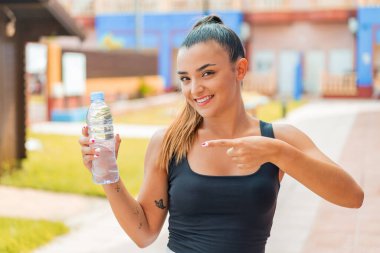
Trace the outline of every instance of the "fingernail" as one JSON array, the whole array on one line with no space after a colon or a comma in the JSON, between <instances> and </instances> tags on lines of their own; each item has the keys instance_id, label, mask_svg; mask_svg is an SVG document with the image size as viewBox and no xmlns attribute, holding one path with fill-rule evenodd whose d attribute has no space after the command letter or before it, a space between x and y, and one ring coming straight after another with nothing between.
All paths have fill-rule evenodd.
<instances>
[{"instance_id":1,"label":"fingernail","mask_svg":"<svg viewBox=\"0 0 380 253\"><path fill-rule=\"evenodd\" d=\"M94 158L98 158L100 156L96 154L95 153Z\"/></svg>"},{"instance_id":2,"label":"fingernail","mask_svg":"<svg viewBox=\"0 0 380 253\"><path fill-rule=\"evenodd\" d=\"M204 142L200 145L203 147L207 147L208 146L208 142Z\"/></svg>"},{"instance_id":3,"label":"fingernail","mask_svg":"<svg viewBox=\"0 0 380 253\"><path fill-rule=\"evenodd\" d=\"M93 139L90 139L91 144L92 143L95 143L95 139L91 138Z\"/></svg>"},{"instance_id":4,"label":"fingernail","mask_svg":"<svg viewBox=\"0 0 380 253\"><path fill-rule=\"evenodd\" d=\"M99 153L100 152L100 148L96 148L95 151L95 152Z\"/></svg>"}]
</instances>

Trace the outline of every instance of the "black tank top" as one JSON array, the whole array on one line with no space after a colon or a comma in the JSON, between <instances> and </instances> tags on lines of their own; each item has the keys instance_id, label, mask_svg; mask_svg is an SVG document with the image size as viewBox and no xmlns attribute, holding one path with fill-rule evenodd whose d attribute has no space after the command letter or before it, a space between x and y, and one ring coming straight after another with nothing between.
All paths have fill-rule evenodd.
<instances>
[{"instance_id":1,"label":"black tank top","mask_svg":"<svg viewBox=\"0 0 380 253\"><path fill-rule=\"evenodd\" d=\"M277 197L280 185L278 178L278 167L270 163L263 164L257 172L246 176L209 176L196 173L190 167L186 157L179 164L175 163L173 158L169 166L169 238L168 247L176 253L264 253L267 239L269 237L276 205ZM274 138L273 130L271 124L260 121L261 136Z\"/></svg>"}]
</instances>

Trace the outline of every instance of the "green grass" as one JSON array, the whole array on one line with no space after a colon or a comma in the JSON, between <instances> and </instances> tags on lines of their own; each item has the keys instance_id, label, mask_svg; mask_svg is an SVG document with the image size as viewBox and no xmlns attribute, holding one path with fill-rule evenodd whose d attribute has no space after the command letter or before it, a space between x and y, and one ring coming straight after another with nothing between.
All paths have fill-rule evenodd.
<instances>
[{"instance_id":1,"label":"green grass","mask_svg":"<svg viewBox=\"0 0 380 253\"><path fill-rule=\"evenodd\" d=\"M80 148L78 141L79 137L71 136L49 135L30 133L28 138L38 139L42 142L43 149L39 151L29 151L26 158L22 163L22 170L17 170L10 174L6 174L0 178L0 184L21 187L26 187L61 192L77 193L81 194L99 196L105 196L102 187L93 183L90 172L86 169L82 163ZM118 164L120 170L120 174L128 189L133 195L137 195L143 176L143 161L148 140L144 139L122 139L119 155Z\"/></svg>"},{"instance_id":2,"label":"green grass","mask_svg":"<svg viewBox=\"0 0 380 253\"><path fill-rule=\"evenodd\" d=\"M257 114L256 116L260 119L264 121L271 122L282 118L283 116L283 106L281 102L281 101L274 100L264 105L259 106L257 109ZM303 100L297 101L292 100L286 103L286 112L290 112L303 105L308 102Z\"/></svg>"},{"instance_id":3,"label":"green grass","mask_svg":"<svg viewBox=\"0 0 380 253\"><path fill-rule=\"evenodd\" d=\"M166 125L170 123L175 117L182 107L184 102L178 101L167 105L150 106L143 109L126 112L125 114L121 115L114 116L114 123L135 124L159 125Z\"/></svg>"},{"instance_id":4,"label":"green grass","mask_svg":"<svg viewBox=\"0 0 380 253\"><path fill-rule=\"evenodd\" d=\"M67 233L69 229L61 222L52 222L41 220L35 220L10 218L0 217L0 253L28 253L40 246L44 245L55 237Z\"/></svg>"}]
</instances>

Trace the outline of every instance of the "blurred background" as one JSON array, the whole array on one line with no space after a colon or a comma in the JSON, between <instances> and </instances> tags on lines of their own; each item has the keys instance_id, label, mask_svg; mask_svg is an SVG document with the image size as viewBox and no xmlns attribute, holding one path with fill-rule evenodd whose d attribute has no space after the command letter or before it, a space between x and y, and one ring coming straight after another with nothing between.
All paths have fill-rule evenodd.
<instances>
[{"instance_id":1,"label":"blurred background","mask_svg":"<svg viewBox=\"0 0 380 253\"><path fill-rule=\"evenodd\" d=\"M380 85L380 0L138 0L0 0L0 203L0 240L0 252L133 252L141 252L122 236L117 224L110 228L110 234L119 239L107 248L84 246L79 243L97 236L111 223L115 223L99 186L93 184L87 171L82 168L78 139L84 124L91 92L100 90L105 92L106 102L111 106L116 130L123 138L119 164L121 174L130 192L136 196L143 178L143 159L149 137L158 129L169 125L183 104L176 75L176 56L179 46L194 23L201 17L208 14L216 14L239 35L245 47L249 64L249 71L243 85L243 98L248 112L265 121L286 121L296 125L309 134L329 156L342 163L348 163L348 169L363 186L367 184L374 200L380 193L380 188L367 182L380 178L375 168L379 164L373 152L380 146L378 136ZM353 211L344 214L330 206L320 211L320 201L290 183L293 187L283 189L283 197L299 194L305 206L299 207L296 203L291 207L302 211L306 226L300 226L291 231L301 239L289 245L287 224L274 229L273 241L269 246L268 252L380 252L380 245L374 242L380 231L362 224L380 224L380 220L372 214L380 205L377 201L367 205L370 219L363 219L363 212ZM339 225L350 223L354 227L326 230L315 230L318 219L325 220L335 212L340 217L346 217ZM80 216L95 209L107 210L100 214L109 223L99 224L97 230L91 227L92 222ZM368 155L368 172L347 159L361 152ZM158 243L145 252L164 252L167 236L164 232ZM285 205L280 198L279 218L284 216ZM358 141L363 145L361 150L344 148L349 144L358 147ZM358 130L373 136L359 134L357 140L353 137ZM333 131L325 125L328 120L332 120Z\"/></svg>"}]
</instances>

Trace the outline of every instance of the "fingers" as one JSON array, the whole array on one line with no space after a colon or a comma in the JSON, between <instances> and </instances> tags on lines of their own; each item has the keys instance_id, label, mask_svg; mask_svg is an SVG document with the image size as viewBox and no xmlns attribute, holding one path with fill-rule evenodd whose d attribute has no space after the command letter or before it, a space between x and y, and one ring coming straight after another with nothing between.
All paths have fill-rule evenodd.
<instances>
[{"instance_id":1,"label":"fingers","mask_svg":"<svg viewBox=\"0 0 380 253\"><path fill-rule=\"evenodd\" d=\"M90 170L92 166L92 161L96 159L99 155L100 151L99 149L94 149L90 147L90 143L91 144L95 142L94 140L89 138L88 127L89 126L84 126L82 129L82 135L79 139L78 141L81 146L81 150L83 162L84 165Z\"/></svg>"},{"instance_id":2,"label":"fingers","mask_svg":"<svg viewBox=\"0 0 380 253\"><path fill-rule=\"evenodd\" d=\"M84 126L83 128L82 126L82 135L88 137L89 136L88 131L88 126Z\"/></svg>"},{"instance_id":3,"label":"fingers","mask_svg":"<svg viewBox=\"0 0 380 253\"><path fill-rule=\"evenodd\" d=\"M97 156L95 155L84 155L83 157L83 161L86 166L89 165L91 166L91 162L96 159L97 159Z\"/></svg>"},{"instance_id":4,"label":"fingers","mask_svg":"<svg viewBox=\"0 0 380 253\"><path fill-rule=\"evenodd\" d=\"M240 138L236 139L226 139L210 140L205 142L200 146L209 148L210 147L223 147L227 148L226 154L228 155L235 164L237 168L244 170L250 170L255 169L254 172L260 168L257 158L249 147L247 147L246 142Z\"/></svg>"},{"instance_id":5,"label":"fingers","mask_svg":"<svg viewBox=\"0 0 380 253\"><path fill-rule=\"evenodd\" d=\"M79 141L78 141L81 146L89 146L91 144L95 143L95 140L94 139L90 139L88 133L88 129L87 127L83 127L82 130L82 134L83 134L79 139Z\"/></svg>"},{"instance_id":6,"label":"fingers","mask_svg":"<svg viewBox=\"0 0 380 253\"><path fill-rule=\"evenodd\" d=\"M96 155L98 156L100 152L100 148L92 148L88 146L83 146L81 149L81 151L83 156L88 155Z\"/></svg>"},{"instance_id":7,"label":"fingers","mask_svg":"<svg viewBox=\"0 0 380 253\"><path fill-rule=\"evenodd\" d=\"M81 148L82 157L83 161L83 164L90 170L92 166L92 161L98 158L100 154L100 148L92 148L87 145L83 145Z\"/></svg>"},{"instance_id":8,"label":"fingers","mask_svg":"<svg viewBox=\"0 0 380 253\"><path fill-rule=\"evenodd\" d=\"M240 151L239 145L238 147L239 141L236 139L221 139L217 140L212 140L202 143L202 147L228 147L227 152L226 152L228 156L233 157L241 155L239 149Z\"/></svg>"},{"instance_id":9,"label":"fingers","mask_svg":"<svg viewBox=\"0 0 380 253\"><path fill-rule=\"evenodd\" d=\"M119 146L121 142L121 139L119 134L116 134L115 139L116 144Z\"/></svg>"},{"instance_id":10,"label":"fingers","mask_svg":"<svg viewBox=\"0 0 380 253\"><path fill-rule=\"evenodd\" d=\"M221 139L217 140L210 140L203 143L202 142L202 147L232 147L236 146L237 143L236 140L232 139Z\"/></svg>"},{"instance_id":11,"label":"fingers","mask_svg":"<svg viewBox=\"0 0 380 253\"><path fill-rule=\"evenodd\" d=\"M116 134L115 139L115 155L116 159L118 157L118 153L121 141L120 135L118 134Z\"/></svg>"},{"instance_id":12,"label":"fingers","mask_svg":"<svg viewBox=\"0 0 380 253\"><path fill-rule=\"evenodd\" d=\"M89 137L81 136L78 141L81 146L89 146L90 142Z\"/></svg>"}]
</instances>

